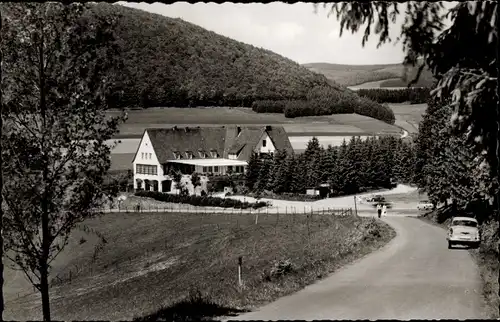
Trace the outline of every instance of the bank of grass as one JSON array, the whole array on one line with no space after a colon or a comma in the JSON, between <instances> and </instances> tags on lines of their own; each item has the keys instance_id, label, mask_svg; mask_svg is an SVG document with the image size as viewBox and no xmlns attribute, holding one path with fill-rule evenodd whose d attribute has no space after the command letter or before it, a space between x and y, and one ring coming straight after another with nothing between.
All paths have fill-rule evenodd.
<instances>
[{"instance_id":1,"label":"bank of grass","mask_svg":"<svg viewBox=\"0 0 500 322\"><path fill-rule=\"evenodd\" d=\"M479 249L468 249L478 266L483 285L482 294L486 304L487 313L491 319L500 319L500 304L499 281L499 275L500 267L499 254L498 223L493 223L488 226L481 227L482 233L482 242ZM444 229L447 229L451 220L442 215L442 211L438 210L439 211L429 212L417 218L431 223Z\"/></svg>"},{"instance_id":2,"label":"bank of grass","mask_svg":"<svg viewBox=\"0 0 500 322\"><path fill-rule=\"evenodd\" d=\"M154 213L132 214L121 213L105 215L85 222L86 230L98 232L107 242L92 260L98 241L94 236L75 231L66 249L53 264L51 279L60 278L52 288L52 317L57 320L129 320L136 317L173 320L201 320L199 312L206 316L223 315L252 309L298 290L344 265L383 246L395 236L395 232L383 222L354 216L308 215L287 216L274 214L260 215L255 225L255 215L236 214L228 215L206 215L182 213ZM38 295L31 295L8 303L7 319L26 320L41 318ZM237 266L239 256L243 257L243 288L238 287ZM70 281L67 275L73 271Z\"/></svg>"}]
</instances>

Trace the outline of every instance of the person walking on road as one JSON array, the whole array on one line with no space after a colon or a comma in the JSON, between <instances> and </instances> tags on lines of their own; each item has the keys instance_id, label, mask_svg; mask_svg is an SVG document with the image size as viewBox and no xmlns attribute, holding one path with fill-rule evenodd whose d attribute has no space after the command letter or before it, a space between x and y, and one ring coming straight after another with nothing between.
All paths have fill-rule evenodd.
<instances>
[{"instance_id":1,"label":"person walking on road","mask_svg":"<svg viewBox=\"0 0 500 322\"><path fill-rule=\"evenodd\" d=\"M388 206L384 205L382 207L382 215L385 216L387 215L387 207Z\"/></svg>"},{"instance_id":2,"label":"person walking on road","mask_svg":"<svg viewBox=\"0 0 500 322\"><path fill-rule=\"evenodd\" d=\"M377 208L378 218L382 217L381 216L382 208L380 204L380 203L377 204Z\"/></svg>"}]
</instances>

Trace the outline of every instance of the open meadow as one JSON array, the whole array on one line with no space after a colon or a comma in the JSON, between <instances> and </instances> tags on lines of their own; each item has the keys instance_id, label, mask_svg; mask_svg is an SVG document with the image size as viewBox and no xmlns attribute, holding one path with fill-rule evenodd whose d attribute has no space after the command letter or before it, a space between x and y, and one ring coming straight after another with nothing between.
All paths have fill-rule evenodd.
<instances>
[{"instance_id":1,"label":"open meadow","mask_svg":"<svg viewBox=\"0 0 500 322\"><path fill-rule=\"evenodd\" d=\"M302 65L312 71L322 74L327 78L338 84L345 86L350 86L362 88L389 87L404 87L408 84L402 78L406 69L402 64L390 64L368 65L349 65L325 63L310 63ZM416 87L425 86L431 86L434 79L431 72L427 69L424 69L417 84L415 84ZM407 77L410 81L416 74L419 67L408 66L408 73Z\"/></svg>"},{"instance_id":2,"label":"open meadow","mask_svg":"<svg viewBox=\"0 0 500 322\"><path fill-rule=\"evenodd\" d=\"M213 108L151 108L144 110L128 110L128 121L120 127L120 133L118 137L125 138L140 137L145 128L156 127L214 126L231 125L283 125L288 134L297 133L324 133L324 135L331 135L335 133L348 133L367 134L383 132L388 133L400 133L399 128L372 118L355 114L299 117L301 118L287 118L281 113L257 113L248 108L238 108L217 107ZM109 111L108 115L118 115L118 111Z\"/></svg>"},{"instance_id":3,"label":"open meadow","mask_svg":"<svg viewBox=\"0 0 500 322\"><path fill-rule=\"evenodd\" d=\"M257 225L255 216L246 214L216 215L161 213L115 213L88 220L73 233L67 247L52 264L51 285L53 318L59 320L82 320L86 319L127 320L156 312L161 308L169 307L189 296L200 293L204 301L210 301L228 309L219 315L236 310L247 310L298 290L342 266L382 246L395 236L395 232L382 222L356 216L308 215L282 216L274 214L259 215ZM41 318L39 294L16 295L12 293L7 299L5 315L7 319L24 320ZM243 260L243 287L238 287L237 266L239 255ZM18 274L15 279L6 280L6 288L18 285L22 275ZM202 307L183 308L192 314Z\"/></svg>"},{"instance_id":4,"label":"open meadow","mask_svg":"<svg viewBox=\"0 0 500 322\"><path fill-rule=\"evenodd\" d=\"M396 120L395 124L401 127L407 131L412 134L418 133L419 124L422 120L423 115L427 108L427 104L388 104L393 111L395 115Z\"/></svg>"}]
</instances>

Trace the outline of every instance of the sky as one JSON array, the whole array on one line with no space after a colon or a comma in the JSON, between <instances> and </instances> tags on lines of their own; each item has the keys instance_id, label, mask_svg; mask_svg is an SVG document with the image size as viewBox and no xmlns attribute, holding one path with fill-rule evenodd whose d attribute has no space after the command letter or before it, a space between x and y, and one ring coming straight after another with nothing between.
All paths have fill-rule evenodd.
<instances>
[{"instance_id":1,"label":"sky","mask_svg":"<svg viewBox=\"0 0 500 322\"><path fill-rule=\"evenodd\" d=\"M401 63L404 56L401 44L388 43L376 49L378 36L372 36L363 48L361 44L364 28L356 33L344 32L339 38L340 24L334 15L327 17L328 10L320 6L315 14L313 4L300 2L293 4L275 2L266 4L258 3L242 4L226 2L222 4L210 3L198 3L176 2L172 4L155 3L151 4L144 3L118 2L120 4L174 18L180 18L217 33L242 42L267 49L293 60L301 64L317 62L358 65L367 64L384 64ZM391 30L390 36L394 40L399 34L404 17L400 16Z\"/></svg>"}]
</instances>

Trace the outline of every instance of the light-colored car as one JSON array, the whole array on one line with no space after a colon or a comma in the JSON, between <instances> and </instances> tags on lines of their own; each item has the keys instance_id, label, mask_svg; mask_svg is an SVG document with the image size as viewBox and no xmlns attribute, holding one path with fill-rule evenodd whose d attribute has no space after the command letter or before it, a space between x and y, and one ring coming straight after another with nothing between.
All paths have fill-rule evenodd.
<instances>
[{"instance_id":1,"label":"light-colored car","mask_svg":"<svg viewBox=\"0 0 500 322\"><path fill-rule=\"evenodd\" d=\"M479 233L478 223L476 219L469 217L454 217L449 227L447 238L448 244L448 249L451 249L455 245L463 245L475 248L479 247L481 240L480 231Z\"/></svg>"},{"instance_id":2,"label":"light-colored car","mask_svg":"<svg viewBox=\"0 0 500 322\"><path fill-rule=\"evenodd\" d=\"M423 200L422 202L421 200L417 206L417 209L420 210L431 210L433 209L433 205L430 201L426 200Z\"/></svg>"}]
</instances>

